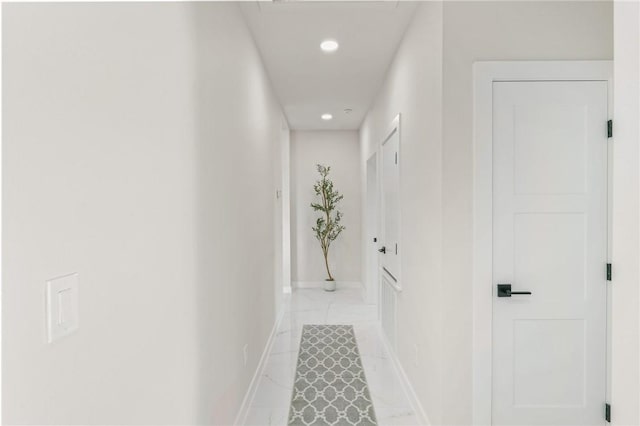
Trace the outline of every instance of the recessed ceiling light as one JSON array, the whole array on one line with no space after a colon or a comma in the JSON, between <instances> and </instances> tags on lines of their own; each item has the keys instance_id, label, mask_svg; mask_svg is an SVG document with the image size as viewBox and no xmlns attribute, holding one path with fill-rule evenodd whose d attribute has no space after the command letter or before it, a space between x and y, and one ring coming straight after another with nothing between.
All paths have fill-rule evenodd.
<instances>
[{"instance_id":1,"label":"recessed ceiling light","mask_svg":"<svg viewBox=\"0 0 640 426\"><path fill-rule=\"evenodd\" d=\"M321 49L325 52L328 53L332 53L338 50L339 46L338 42L332 39L328 39L323 41L320 45Z\"/></svg>"},{"instance_id":2,"label":"recessed ceiling light","mask_svg":"<svg viewBox=\"0 0 640 426\"><path fill-rule=\"evenodd\" d=\"M321 115L322 120L323 120L327 121L332 119L333 117L333 115L329 113L326 113Z\"/></svg>"}]
</instances>

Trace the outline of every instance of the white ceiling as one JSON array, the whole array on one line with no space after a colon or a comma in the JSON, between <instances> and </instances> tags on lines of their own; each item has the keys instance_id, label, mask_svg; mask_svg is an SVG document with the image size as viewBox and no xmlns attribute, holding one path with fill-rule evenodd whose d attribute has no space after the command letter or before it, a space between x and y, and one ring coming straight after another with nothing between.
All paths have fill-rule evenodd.
<instances>
[{"instance_id":1,"label":"white ceiling","mask_svg":"<svg viewBox=\"0 0 640 426\"><path fill-rule=\"evenodd\" d=\"M292 129L302 130L319 129L358 129L367 111L384 80L385 75L417 5L412 2L359 2L255 2L242 4L243 12L263 58L265 65ZM332 54L323 53L319 47L321 41L328 38L336 39L340 44L339 50ZM319 117L324 113L331 113L335 117L330 121L324 121ZM344 114L344 108L352 108L351 114Z\"/></svg>"}]
</instances>

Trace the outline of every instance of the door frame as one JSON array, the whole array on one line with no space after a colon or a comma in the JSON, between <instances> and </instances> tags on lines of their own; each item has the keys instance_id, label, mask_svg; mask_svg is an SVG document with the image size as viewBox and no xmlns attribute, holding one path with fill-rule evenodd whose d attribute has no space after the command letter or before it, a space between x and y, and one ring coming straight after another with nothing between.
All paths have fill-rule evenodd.
<instances>
[{"instance_id":1,"label":"door frame","mask_svg":"<svg viewBox=\"0 0 640 426\"><path fill-rule=\"evenodd\" d=\"M473 108L473 261L472 284L473 331L472 346L472 416L474 425L492 425L492 323L493 301L493 186L492 178L493 172L493 83L503 81L608 81L608 112L610 120L612 113L613 76L613 61L482 61L473 64ZM611 249L611 156L612 143L608 143L608 176L608 255L610 263ZM607 401L610 394L610 312L609 305L611 288L607 287Z\"/></svg>"},{"instance_id":2,"label":"door frame","mask_svg":"<svg viewBox=\"0 0 640 426\"><path fill-rule=\"evenodd\" d=\"M290 163L290 132L289 123L283 114L281 127L280 154L281 159L279 180L281 188L279 196L281 204L281 234L276 237L282 239L282 255L281 264L282 272L280 282L276 283L276 292L282 300L282 293L287 294L292 292L291 281L291 232L290 177L291 164Z\"/></svg>"}]
</instances>

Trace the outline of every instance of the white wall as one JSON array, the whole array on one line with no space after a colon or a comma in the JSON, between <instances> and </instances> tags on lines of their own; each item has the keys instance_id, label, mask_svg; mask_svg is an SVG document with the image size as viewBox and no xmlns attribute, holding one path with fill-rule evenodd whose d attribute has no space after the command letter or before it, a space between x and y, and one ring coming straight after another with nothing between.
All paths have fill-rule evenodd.
<instances>
[{"instance_id":1,"label":"white wall","mask_svg":"<svg viewBox=\"0 0 640 426\"><path fill-rule=\"evenodd\" d=\"M472 64L481 60L533 60L612 59L612 2L467 2L429 2L421 5L404 39L380 93L361 129L362 150L361 165L365 162L395 114L402 113L401 169L402 195L403 293L400 297L399 316L398 355L432 424L470 424L472 420L471 389L472 321L472 151ZM415 361L414 343L418 345L419 361Z\"/></svg>"},{"instance_id":2,"label":"white wall","mask_svg":"<svg viewBox=\"0 0 640 426\"><path fill-rule=\"evenodd\" d=\"M219 3L74 3L70 4L3 4L3 260L3 421L8 424L228 424L233 421L274 321L274 216L282 116L249 33L236 6ZM73 272L80 273L80 329L74 334L49 346L45 341L44 280ZM244 368L241 354L244 343L249 342L249 364Z\"/></svg>"},{"instance_id":3,"label":"white wall","mask_svg":"<svg viewBox=\"0 0 640 426\"><path fill-rule=\"evenodd\" d=\"M398 296L397 317L397 354L417 393L432 424L441 424L441 380L442 364L440 344L442 337L441 320L441 248L442 234L441 191L442 121L441 117L442 93L442 4L438 2L426 2L419 7L398 51L384 83L360 130L361 146L361 183L366 189L366 162L372 153L378 150L394 117L401 112L400 169L401 194L401 272L403 292ZM364 243L363 250L370 249L368 238ZM366 207L366 196L362 197L362 205ZM366 223L363 216L362 225ZM418 354L416 363L416 347Z\"/></svg>"},{"instance_id":4,"label":"white wall","mask_svg":"<svg viewBox=\"0 0 640 426\"><path fill-rule=\"evenodd\" d=\"M316 201L313 186L319 178L315 164L322 164L331 166L330 178L334 181L335 189L345 196L338 209L344 214L342 223L346 228L330 248L329 261L332 274L337 281L361 282L360 222L361 218L361 187L358 179L360 172L358 132L354 131L296 131L291 134L291 235L292 282L307 283L323 281L327 276L322 253L319 243L315 238L312 229L318 214L311 209L310 203Z\"/></svg>"},{"instance_id":5,"label":"white wall","mask_svg":"<svg viewBox=\"0 0 640 426\"><path fill-rule=\"evenodd\" d=\"M611 397L612 411L612 425L640 425L640 316L640 263L640 211L639 207L640 177L639 171L640 153L638 146L640 141L640 6L637 2L615 2L614 7L614 56L614 129L613 148L614 156L613 197L612 300L612 393Z\"/></svg>"},{"instance_id":6,"label":"white wall","mask_svg":"<svg viewBox=\"0 0 640 426\"><path fill-rule=\"evenodd\" d=\"M488 60L534 60L613 59L613 39L612 2L444 2L444 26L443 183L443 206L444 228L443 250L445 274L443 284L447 289L443 294L444 311L443 322L447 328L443 343L444 371L448 372L443 388L444 422L448 424L469 424L471 417L471 396L472 290L472 196L473 110L472 66L475 61Z\"/></svg>"}]
</instances>

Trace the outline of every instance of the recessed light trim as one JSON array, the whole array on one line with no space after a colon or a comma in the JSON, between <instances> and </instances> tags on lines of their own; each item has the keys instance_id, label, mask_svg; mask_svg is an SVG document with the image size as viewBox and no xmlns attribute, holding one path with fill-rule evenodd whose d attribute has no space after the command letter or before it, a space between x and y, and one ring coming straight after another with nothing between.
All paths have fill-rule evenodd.
<instances>
[{"instance_id":1,"label":"recessed light trim","mask_svg":"<svg viewBox=\"0 0 640 426\"><path fill-rule=\"evenodd\" d=\"M326 113L321 115L321 119L326 121L331 120L332 120L333 116L333 115L329 113Z\"/></svg>"},{"instance_id":2,"label":"recessed light trim","mask_svg":"<svg viewBox=\"0 0 640 426\"><path fill-rule=\"evenodd\" d=\"M338 50L339 46L339 44L336 40L332 39L326 39L321 42L320 47L323 52L328 53L333 53Z\"/></svg>"}]
</instances>

